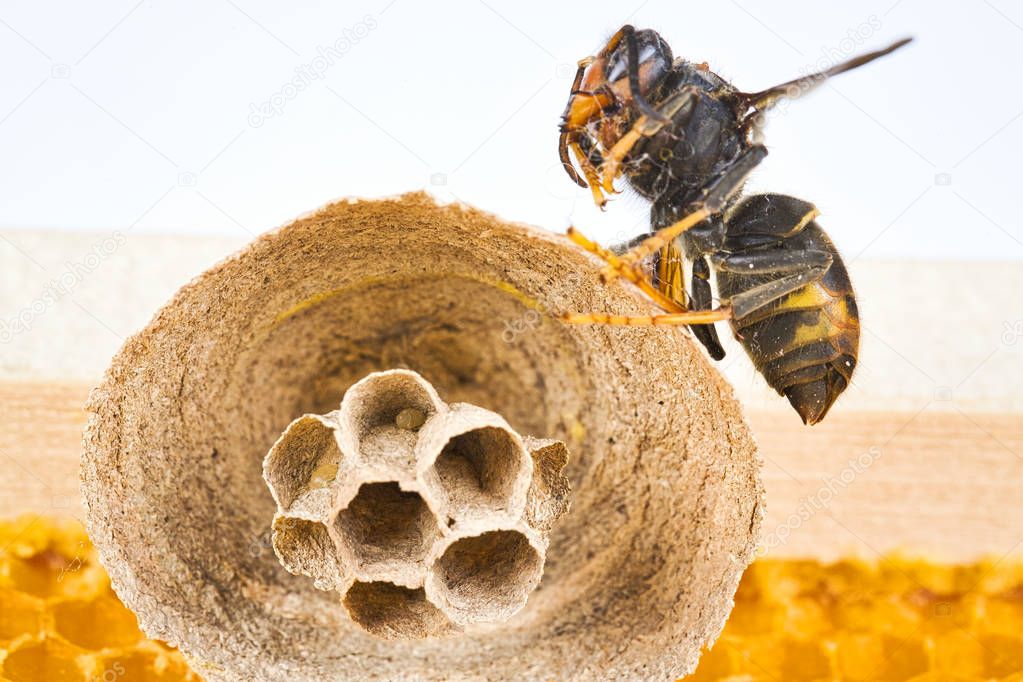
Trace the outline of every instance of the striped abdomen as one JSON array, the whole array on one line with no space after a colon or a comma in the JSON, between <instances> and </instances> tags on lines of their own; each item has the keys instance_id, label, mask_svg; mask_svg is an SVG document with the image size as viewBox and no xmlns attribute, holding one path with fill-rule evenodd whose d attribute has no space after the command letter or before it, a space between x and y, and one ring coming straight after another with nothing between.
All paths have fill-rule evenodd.
<instances>
[{"instance_id":1,"label":"striped abdomen","mask_svg":"<svg viewBox=\"0 0 1023 682\"><path fill-rule=\"evenodd\" d=\"M818 423L849 383L857 361L860 330L856 302L848 274L837 250L819 226L810 219L797 233L774 238L774 244L766 245L764 235L730 233L729 238L732 253L779 248L789 251L828 251L833 260L822 278L755 309L732 323L733 331L758 370L778 393L786 396L806 424ZM743 276L735 273L718 273L718 283L722 298L727 299L781 275Z\"/></svg>"}]
</instances>

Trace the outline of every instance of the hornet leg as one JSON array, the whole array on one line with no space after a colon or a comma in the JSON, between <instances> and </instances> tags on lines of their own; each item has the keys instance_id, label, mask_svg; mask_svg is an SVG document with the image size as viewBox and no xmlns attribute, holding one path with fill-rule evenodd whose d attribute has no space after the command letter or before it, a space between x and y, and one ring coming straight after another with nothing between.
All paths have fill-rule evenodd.
<instances>
[{"instance_id":1,"label":"hornet leg","mask_svg":"<svg viewBox=\"0 0 1023 682\"><path fill-rule=\"evenodd\" d=\"M605 324L615 326L687 326L699 324L707 324L728 319L732 316L728 308L722 307L714 310L704 311L690 311L679 313L668 313L649 316L627 315L616 315L601 313L565 313L559 316L562 321L573 324Z\"/></svg>"},{"instance_id":2,"label":"hornet leg","mask_svg":"<svg viewBox=\"0 0 1023 682\"><path fill-rule=\"evenodd\" d=\"M686 311L685 307L679 303L665 296L653 286L649 279L638 273L633 269L629 269L627 274L623 275L650 297L658 306L670 313L681 313ZM613 252L590 240L571 226L568 231L568 237L579 246L603 259L613 267L619 267L619 257Z\"/></svg>"},{"instance_id":3,"label":"hornet leg","mask_svg":"<svg viewBox=\"0 0 1023 682\"><path fill-rule=\"evenodd\" d=\"M731 318L730 310L726 307L713 310L687 311L681 302L672 300L656 289L648 279L639 275L632 269L628 269L624 276L630 279L660 307L668 312L658 315L617 315L602 313L564 313L558 316L562 321L573 324L605 324L617 326L684 326L711 323ZM593 242L571 227L568 235L574 242L605 260L611 265L617 267L619 263L617 255Z\"/></svg>"},{"instance_id":4,"label":"hornet leg","mask_svg":"<svg viewBox=\"0 0 1023 682\"><path fill-rule=\"evenodd\" d=\"M691 280L691 294L692 306L694 310L708 310L712 307L710 277L710 269L705 258L696 258L693 263L693 270ZM721 345L713 323L705 325L692 325L691 330L696 338L707 350L710 356L715 360L720 360L724 358L725 352Z\"/></svg>"},{"instance_id":5,"label":"hornet leg","mask_svg":"<svg viewBox=\"0 0 1023 682\"><path fill-rule=\"evenodd\" d=\"M690 87L675 94L662 105L658 111L665 118L661 119L652 119L646 115L642 115L633 125L631 129L617 141L607 154L603 165L601 169L603 190L609 194L614 192L613 182L620 172L621 163L640 139L651 137L659 132L674 116L681 109L686 106L692 107L695 101L695 88Z\"/></svg>"},{"instance_id":6,"label":"hornet leg","mask_svg":"<svg viewBox=\"0 0 1023 682\"><path fill-rule=\"evenodd\" d=\"M603 211L607 201L601 190L598 171L592 162L588 153L583 149L580 139L589 140L588 135L583 134L571 134L568 145L575 155L578 163L583 172L585 183L590 189L594 202ZM587 148L593 149L588 143Z\"/></svg>"}]
</instances>

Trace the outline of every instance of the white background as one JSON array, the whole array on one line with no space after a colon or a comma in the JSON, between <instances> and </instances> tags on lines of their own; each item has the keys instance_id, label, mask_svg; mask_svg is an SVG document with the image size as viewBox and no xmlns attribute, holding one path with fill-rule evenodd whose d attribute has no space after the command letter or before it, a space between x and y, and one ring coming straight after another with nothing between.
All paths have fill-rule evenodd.
<instances>
[{"instance_id":1,"label":"white background","mask_svg":"<svg viewBox=\"0 0 1023 682\"><path fill-rule=\"evenodd\" d=\"M637 198L621 194L601 216L585 191L571 184L556 161L557 126L577 59L596 50L623 21L660 30L678 55L703 62L744 90L760 89L841 57L914 34L917 42L895 55L834 81L773 117L766 133L771 154L753 179L752 188L789 192L816 202L823 212L822 221L848 258L877 257L1021 259L1023 250L1017 198L1023 102L1018 73L1023 53L1023 8L1006 0L955 2L888 0L833 5L816 2L684 2L676 0L427 3L410 0L281 3L262 0L39 2L5 0L0 7L0 188L0 228L109 229L237 235L261 232L340 195L381 196L424 187L445 199L457 198L510 218L561 230L571 222L605 239L641 231L647 210ZM288 85L316 68L320 75L298 91ZM326 69L319 55L341 42ZM263 102L275 103L271 115L253 116ZM949 273L964 286L969 276Z\"/></svg>"},{"instance_id":2,"label":"white background","mask_svg":"<svg viewBox=\"0 0 1023 682\"><path fill-rule=\"evenodd\" d=\"M636 197L619 195L602 215L561 170L556 154L557 128L577 59L596 50L624 21L660 30L679 55L703 62L745 90L761 89L849 55L913 34L915 44L862 70L841 77L772 117L766 136L772 153L752 178L753 189L788 192L812 200L850 265L862 315L863 343L856 377L829 420L814 431L849 428L839 415L889 410L893 418L843 448L805 459L797 480L766 453L765 480L794 504L819 494L825 476L839 477L853 443L876 445L886 454L827 510L806 524L806 539L832 530L836 548L871 555L905 540L907 501L932 501L925 474L936 421L949 419L963 474L953 485L933 487L949 514L927 518L929 545L915 545L916 552L954 548L1002 556L1018 543L1018 524L1000 503L1018 494L1023 448L1008 416L1023 411L1018 379L1023 361L1023 227L1019 218L1019 152L1023 138L1023 3L1006 0L868 0L854 3L666 0L538 2L383 0L314 3L261 0L108 0L85 2L0 1L0 377L24 381L94 382L113 353L182 283L257 234L342 195L382 196L425 187L446 201L457 198L507 217L562 231L570 222L607 241L646 229L646 209ZM719 364L749 409L774 409L778 425L799 423L719 325L729 355ZM16 484L46 501L77 496L76 482L46 468L35 451L16 454L32 474ZM292 92L292 81L321 66L321 51L340 42L343 49L309 86ZM878 262L894 258L947 259L942 264ZM958 268L948 259L1010 260ZM266 101L277 105L271 116L252 117ZM56 240L46 227L82 231ZM800 510L773 505L776 521ZM180 233L211 235L210 239L181 239ZM899 506L901 526L887 513Z\"/></svg>"}]
</instances>

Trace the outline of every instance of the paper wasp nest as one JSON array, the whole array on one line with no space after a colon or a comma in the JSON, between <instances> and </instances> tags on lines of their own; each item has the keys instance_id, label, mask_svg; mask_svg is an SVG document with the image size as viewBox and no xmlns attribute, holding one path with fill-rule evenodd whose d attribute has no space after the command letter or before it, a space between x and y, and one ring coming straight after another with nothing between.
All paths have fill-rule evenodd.
<instances>
[{"instance_id":1,"label":"paper wasp nest","mask_svg":"<svg viewBox=\"0 0 1023 682\"><path fill-rule=\"evenodd\" d=\"M183 287L142 331L128 340L91 396L81 475L89 532L114 587L147 634L178 647L207 681L673 679L694 670L702 648L715 640L725 623L740 576L754 555L763 509L756 448L731 390L683 329L567 326L546 314L565 310L648 313L654 308L630 283L601 283L599 262L561 237L459 205L439 206L425 194L390 199L340 201L265 235ZM572 511L546 530L557 505L525 495L526 538L538 555L549 532L542 580L520 610L505 621L465 625L460 636L381 639L353 621L339 602L343 591L371 628L384 629L412 612L425 632L443 628L429 600L416 598L411 558L428 544L443 555L445 533L470 534L473 512L504 507L511 517L524 508L521 478L492 497L452 484L443 495L429 486L460 478L460 465L434 467L437 478L416 475L424 508L402 492L402 478L384 470L362 491L331 491L332 460L304 463L309 479L274 483L289 518L277 542L316 549L292 554L294 567L313 576L293 575L280 566L269 533L278 507L262 476L267 449L297 417L336 410L338 398L370 373L398 367L416 371L448 401L480 406L500 415L515 432L557 438L573 453L564 470L572 488ZM338 478L351 458L367 456L383 469L400 464L373 452L380 436L344 428L359 444L338 442ZM493 535L450 553L454 569L512 539L513 557L530 557L518 535ZM414 522L387 529L385 545L366 542L383 506ZM326 441L324 422L314 417L298 422L289 437L314 445ZM467 622L480 611L460 609L462 595L450 592L437 600L453 617ZM337 492L345 512L337 529L316 516ZM322 560L341 531L356 540L334 566ZM518 596L536 579L526 569L512 584ZM355 583L346 566L385 577ZM302 487L312 478L329 485L310 493ZM400 437L423 441L425 425ZM539 457L558 460L557 450L541 449ZM424 597L433 589L423 577Z\"/></svg>"},{"instance_id":2,"label":"paper wasp nest","mask_svg":"<svg viewBox=\"0 0 1023 682\"><path fill-rule=\"evenodd\" d=\"M273 524L273 547L283 566L292 573L313 578L318 589L338 591L351 618L370 633L386 638L412 638L448 634L472 623L504 621L521 609L541 578L551 526L568 507L569 483L563 472L568 456L563 442L521 439L498 414L467 404L445 405L431 385L413 371L395 370L371 374L348 389L339 410L326 415L306 415L292 422L264 459L264 477L279 508Z\"/></svg>"}]
</instances>

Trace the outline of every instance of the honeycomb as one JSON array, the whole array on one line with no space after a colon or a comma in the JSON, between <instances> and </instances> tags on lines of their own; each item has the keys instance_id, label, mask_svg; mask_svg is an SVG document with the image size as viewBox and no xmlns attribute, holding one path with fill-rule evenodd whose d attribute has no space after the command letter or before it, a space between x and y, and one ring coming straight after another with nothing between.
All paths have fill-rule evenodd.
<instances>
[{"instance_id":1,"label":"honeycomb","mask_svg":"<svg viewBox=\"0 0 1023 682\"><path fill-rule=\"evenodd\" d=\"M985 562L963 565L945 565L895 558L875 562L843 561L825 565L812 561L757 560L746 572L737 591L735 607L719 640L702 657L697 671L686 682L863 681L963 682L968 681L1023 682L1023 563Z\"/></svg>"},{"instance_id":2,"label":"honeycomb","mask_svg":"<svg viewBox=\"0 0 1023 682\"><path fill-rule=\"evenodd\" d=\"M702 657L698 671L685 682L767 682L891 680L921 682L1023 682L1023 563L943 565L894 558L872 563L845 561L832 564L760 559L745 573L736 597L736 606L719 641ZM144 637L115 595L79 522L33 516L0 523L0 681L176 682L200 682L177 651Z\"/></svg>"},{"instance_id":3,"label":"honeycomb","mask_svg":"<svg viewBox=\"0 0 1023 682\"><path fill-rule=\"evenodd\" d=\"M159 682L199 681L179 652L159 642L147 639L138 627L135 616L123 606L111 589L108 579L82 526L76 521L27 516L14 521L0 521L0 680L15 682L109 682L143 680Z\"/></svg>"},{"instance_id":4,"label":"honeycomb","mask_svg":"<svg viewBox=\"0 0 1023 682\"><path fill-rule=\"evenodd\" d=\"M326 415L305 415L292 422L264 459L264 477L279 507L273 523L273 547L282 565L291 573L310 577L318 589L338 592L351 620L370 633L386 639L411 639L452 634L471 624L502 622L521 610L542 577L551 526L568 509L569 485L563 472L568 455L562 442L521 438L498 414L467 404L445 404L430 384L413 371L393 370L369 375L346 391L339 410Z\"/></svg>"}]
</instances>

